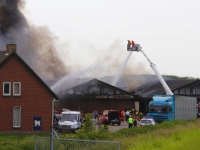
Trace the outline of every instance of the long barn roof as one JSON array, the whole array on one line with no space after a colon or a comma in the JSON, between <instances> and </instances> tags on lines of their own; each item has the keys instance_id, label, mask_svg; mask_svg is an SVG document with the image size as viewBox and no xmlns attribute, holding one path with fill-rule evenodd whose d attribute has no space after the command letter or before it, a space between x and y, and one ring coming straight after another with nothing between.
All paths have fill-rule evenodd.
<instances>
[{"instance_id":1,"label":"long barn roof","mask_svg":"<svg viewBox=\"0 0 200 150\"><path fill-rule=\"evenodd\" d=\"M155 94L165 94L165 91L162 85L159 81L155 82L151 82L143 85L133 90L131 93L133 93L133 94L138 96L142 98L153 98L151 97ZM168 85L172 92L177 89L189 84L193 83L194 82L198 80L166 80L167 85Z\"/></svg>"},{"instance_id":2,"label":"long barn roof","mask_svg":"<svg viewBox=\"0 0 200 150\"><path fill-rule=\"evenodd\" d=\"M59 97L63 99L67 97L74 96L79 96L83 97L87 95L125 95L134 96L131 93L117 87L111 85L107 83L94 78L94 79L88 81L73 87L59 93L58 92Z\"/></svg>"}]
</instances>

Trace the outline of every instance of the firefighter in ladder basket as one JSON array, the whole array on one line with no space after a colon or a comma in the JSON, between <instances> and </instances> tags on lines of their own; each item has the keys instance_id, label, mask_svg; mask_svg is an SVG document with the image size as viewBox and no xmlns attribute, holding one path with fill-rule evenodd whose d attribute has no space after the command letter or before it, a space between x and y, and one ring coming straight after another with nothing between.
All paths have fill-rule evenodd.
<instances>
[{"instance_id":1,"label":"firefighter in ladder basket","mask_svg":"<svg viewBox=\"0 0 200 150\"><path fill-rule=\"evenodd\" d=\"M127 49L127 51L138 51L138 53L140 49L140 45L139 44L135 44L135 42L133 41L128 40Z\"/></svg>"}]
</instances>

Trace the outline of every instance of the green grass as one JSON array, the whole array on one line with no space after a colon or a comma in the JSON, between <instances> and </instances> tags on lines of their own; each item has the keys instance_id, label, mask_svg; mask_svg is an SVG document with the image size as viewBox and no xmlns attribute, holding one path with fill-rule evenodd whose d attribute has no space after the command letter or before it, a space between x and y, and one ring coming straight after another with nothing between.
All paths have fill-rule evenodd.
<instances>
[{"instance_id":1,"label":"green grass","mask_svg":"<svg viewBox=\"0 0 200 150\"><path fill-rule=\"evenodd\" d=\"M148 126L140 128L142 131L140 132L145 132L147 133L135 134L135 135L122 138L117 138L113 139L121 142L122 148L124 150L170 150L199 150L200 134L200 120L196 120L198 121L177 121L169 122L158 125L157 125L150 130L146 129Z\"/></svg>"},{"instance_id":2,"label":"green grass","mask_svg":"<svg viewBox=\"0 0 200 150\"><path fill-rule=\"evenodd\" d=\"M168 130L164 131L158 131L154 133L149 134L140 136L135 137L137 138L132 138L132 140L135 140L129 146L128 150L133 150L131 149L138 150L146 150L144 149L153 150L157 150L155 149L164 150L187 150L196 150L200 148L197 146L200 141L198 135L200 135L200 130L194 129L183 130L183 128L181 129L177 129L177 128L170 131Z\"/></svg>"},{"instance_id":3,"label":"green grass","mask_svg":"<svg viewBox=\"0 0 200 150\"><path fill-rule=\"evenodd\" d=\"M145 126L138 128L128 128L122 129L114 133L113 132L109 132L106 138L107 133L101 130L96 132L95 131L89 132L87 136L82 133L73 134L67 135L60 135L61 137L72 138L78 138L81 136L86 139L91 138L95 140L108 140L119 141L121 144L121 149L124 150L182 150L199 150L200 136L200 119L196 120L188 121L174 121L166 122L153 126ZM0 150L34 150L34 137L49 137L50 135L49 133L45 134L26 134L18 133L14 134L2 133L0 136Z\"/></svg>"},{"instance_id":4,"label":"green grass","mask_svg":"<svg viewBox=\"0 0 200 150\"><path fill-rule=\"evenodd\" d=\"M4 133L0 134L0 150L33 150L34 148L34 138L37 136L43 136L45 137L50 135L46 134L43 134L45 133L39 134L31 134L15 133Z\"/></svg>"}]
</instances>

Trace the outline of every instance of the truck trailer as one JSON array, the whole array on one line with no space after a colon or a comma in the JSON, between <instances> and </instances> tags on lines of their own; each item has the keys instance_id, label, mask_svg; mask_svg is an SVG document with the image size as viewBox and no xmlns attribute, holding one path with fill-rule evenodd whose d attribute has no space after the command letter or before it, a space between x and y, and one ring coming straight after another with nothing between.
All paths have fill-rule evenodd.
<instances>
[{"instance_id":1,"label":"truck trailer","mask_svg":"<svg viewBox=\"0 0 200 150\"><path fill-rule=\"evenodd\" d=\"M148 107L148 112L147 116L152 117L156 122L160 122L172 120L189 120L196 119L197 117L197 98L195 97L184 96L174 95L169 87L161 75L158 71L155 64L152 62L144 52L140 46L139 44L134 44L134 47L131 47L129 42L127 46L127 51L133 51L142 52L150 64L151 67L154 72L158 78L162 85L165 91L166 95L157 95L155 94L152 99L154 100L152 101L150 101Z\"/></svg>"},{"instance_id":2,"label":"truck trailer","mask_svg":"<svg viewBox=\"0 0 200 150\"><path fill-rule=\"evenodd\" d=\"M156 122L160 122L174 120L189 120L196 119L197 117L197 112L196 108L197 98L193 97L184 96L174 95L154 95L153 97L153 101L150 101L149 104L148 108L148 112L147 116L152 117L153 117Z\"/></svg>"}]
</instances>

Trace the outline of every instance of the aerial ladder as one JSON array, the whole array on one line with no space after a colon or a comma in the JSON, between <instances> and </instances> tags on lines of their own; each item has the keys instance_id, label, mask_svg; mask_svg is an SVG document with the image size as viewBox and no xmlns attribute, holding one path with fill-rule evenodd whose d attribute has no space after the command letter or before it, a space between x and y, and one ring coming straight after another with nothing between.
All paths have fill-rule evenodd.
<instances>
[{"instance_id":1,"label":"aerial ladder","mask_svg":"<svg viewBox=\"0 0 200 150\"><path fill-rule=\"evenodd\" d=\"M158 78L162 85L166 93L166 95L174 95L167 84L166 83L162 76L161 75L158 71L155 64L154 64L144 52L142 49L143 48L139 45L141 44L135 44L135 42L133 41L128 40L127 49L127 51L131 51L142 52L142 53L146 58L150 64L151 67L154 72Z\"/></svg>"}]
</instances>

